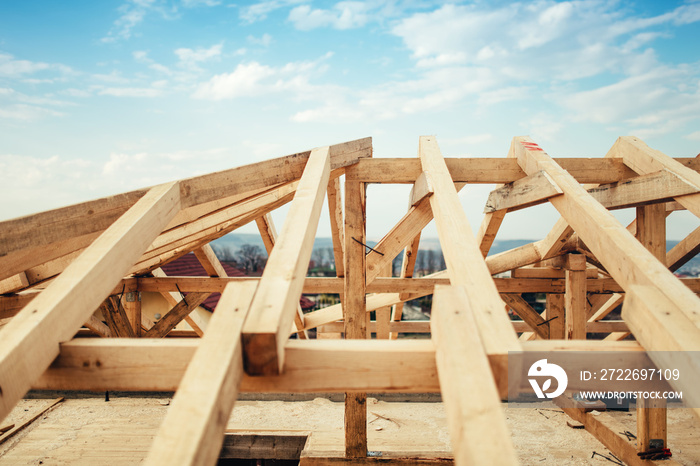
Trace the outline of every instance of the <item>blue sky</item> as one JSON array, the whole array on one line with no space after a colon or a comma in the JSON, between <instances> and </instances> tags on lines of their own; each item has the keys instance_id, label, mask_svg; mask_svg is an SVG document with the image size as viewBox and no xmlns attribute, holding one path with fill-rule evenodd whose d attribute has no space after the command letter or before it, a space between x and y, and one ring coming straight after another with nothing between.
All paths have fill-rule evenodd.
<instances>
[{"instance_id":1,"label":"blue sky","mask_svg":"<svg viewBox=\"0 0 700 466\"><path fill-rule=\"evenodd\" d=\"M505 156L512 136L530 134L550 155L603 157L618 136L632 134L672 156L696 156L700 148L700 1L454 2L384 0L329 2L282 0L234 3L226 0L44 1L0 2L0 172L0 219L5 219L175 179L210 172L356 138L373 136L376 157L415 157L419 135L436 134L445 156ZM408 187L370 187L368 236L381 237L405 210ZM557 217L550 205L509 215L498 238L537 238L545 234ZM460 195L474 230L478 227L489 186L467 187ZM669 218L669 237L677 239L700 224L688 214L676 213ZM328 235L327 220L321 220L319 235Z\"/></svg>"}]
</instances>

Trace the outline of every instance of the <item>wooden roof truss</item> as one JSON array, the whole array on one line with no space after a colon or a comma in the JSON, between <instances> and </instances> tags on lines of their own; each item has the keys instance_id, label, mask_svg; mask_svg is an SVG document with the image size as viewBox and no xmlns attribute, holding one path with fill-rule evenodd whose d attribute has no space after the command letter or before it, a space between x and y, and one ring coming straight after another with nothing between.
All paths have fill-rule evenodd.
<instances>
[{"instance_id":1,"label":"wooden roof truss","mask_svg":"<svg viewBox=\"0 0 700 466\"><path fill-rule=\"evenodd\" d=\"M500 407L509 390L523 381L508 379L508 353L549 350L700 351L700 283L693 279L679 280L672 273L700 251L700 226L666 254L665 218L681 208L700 216L700 159L673 159L633 137L620 137L603 159L552 158L529 137L515 137L506 158L443 158L434 136L420 137L418 159L372 159L371 138L358 140L2 222L0 230L0 318L8 320L0 335L0 419L31 389L177 391L146 464L214 464L238 392L346 392L346 462L360 465L372 460L367 458L366 392L442 392L457 464L515 464L518 460ZM270 257L262 277L227 277L208 243L255 219ZM412 183L408 212L368 253L365 247L365 190L367 183ZM562 216L544 239L499 254L487 255L507 212L550 202ZM328 202L337 278L305 278L322 204ZM447 268L430 276L412 278L422 229L434 219ZM482 223L474 235L457 194L468 183L497 183L488 199ZM635 452L612 428L574 408L566 407L567 413L582 422L624 461L635 463ZM166 277L158 267L193 250L211 277ZM173 308L155 324L142 317L136 294L141 291L161 292ZM434 294L431 323L401 321L404 301ZM700 368L689 358L682 360L684 377L673 385L699 407ZM303 315L298 305L301 293L339 293L342 303ZM665 411L642 405L647 437L665 426ZM191 311L212 292L223 293L213 317L198 317ZM163 339L184 318L202 339ZM520 295L535 291L547 293L547 310L540 315ZM289 202L289 214L278 236L269 212ZM635 206L636 221L623 227L609 210ZM432 340L395 340L400 332L432 332ZM404 254L400 276L392 278L386 270L398 254ZM602 320L622 302L622 321ZM99 338L73 338L83 325ZM587 333L609 333L603 341L586 340ZM317 328L320 339L310 341L305 331ZM504 309L510 308L523 319L512 322ZM346 340L320 338L343 332ZM659 368L672 364L659 353ZM105 323L92 315L101 307ZM493 276L511 270L511 279ZM377 321L368 321L370 311L377 311ZM631 333L636 341L619 341Z\"/></svg>"}]
</instances>

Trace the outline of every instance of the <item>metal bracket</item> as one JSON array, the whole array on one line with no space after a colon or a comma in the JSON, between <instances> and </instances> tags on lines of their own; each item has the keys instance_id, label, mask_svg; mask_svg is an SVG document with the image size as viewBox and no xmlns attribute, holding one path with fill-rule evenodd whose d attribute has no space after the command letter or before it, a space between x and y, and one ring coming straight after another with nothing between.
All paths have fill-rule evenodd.
<instances>
[{"instance_id":1,"label":"metal bracket","mask_svg":"<svg viewBox=\"0 0 700 466\"><path fill-rule=\"evenodd\" d=\"M125 295L126 302L130 302L141 301L141 292L126 292Z\"/></svg>"}]
</instances>

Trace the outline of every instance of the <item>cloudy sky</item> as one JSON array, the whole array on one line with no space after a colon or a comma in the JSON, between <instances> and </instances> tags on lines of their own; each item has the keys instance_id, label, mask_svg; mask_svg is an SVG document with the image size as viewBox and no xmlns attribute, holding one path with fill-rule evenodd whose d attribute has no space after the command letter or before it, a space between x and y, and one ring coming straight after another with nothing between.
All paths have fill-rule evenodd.
<instances>
[{"instance_id":1,"label":"cloudy sky","mask_svg":"<svg viewBox=\"0 0 700 466\"><path fill-rule=\"evenodd\" d=\"M324 2L297 0L235 2L228 0L34 1L0 2L0 220L177 179L372 135L376 157L415 157L419 135L435 134L445 156L505 156L513 136L529 134L552 156L603 156L618 136L632 134L672 156L687 157L700 153L700 1L481 1L446 3L427 0L383 0ZM368 236L380 238L406 210L408 187L369 187ZM515 214L505 223L499 238L540 238L557 219L550 205ZM488 186L468 187L460 195L474 229L478 228ZM683 213L669 217L669 237L677 239L698 225L698 221ZM328 221L322 218L319 236L328 235Z\"/></svg>"}]
</instances>

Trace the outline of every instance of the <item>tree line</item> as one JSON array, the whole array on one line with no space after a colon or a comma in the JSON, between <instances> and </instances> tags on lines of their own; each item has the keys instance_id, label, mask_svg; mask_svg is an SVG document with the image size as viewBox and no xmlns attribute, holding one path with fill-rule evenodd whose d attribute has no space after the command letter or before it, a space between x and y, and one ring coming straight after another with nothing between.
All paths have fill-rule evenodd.
<instances>
[{"instance_id":1,"label":"tree line","mask_svg":"<svg viewBox=\"0 0 700 466\"><path fill-rule=\"evenodd\" d=\"M267 253L257 245L245 244L236 250L229 246L213 245L214 250L219 260L231 263L237 268L245 273L258 275L263 271L267 260ZM416 263L413 276L422 276L442 270L446 268L444 257L441 250L419 250L416 257ZM332 246L324 248L315 248L312 252L309 267L309 272L318 275L335 275L335 259ZM402 261L403 254L399 254L392 262L393 276L400 276Z\"/></svg>"}]
</instances>

